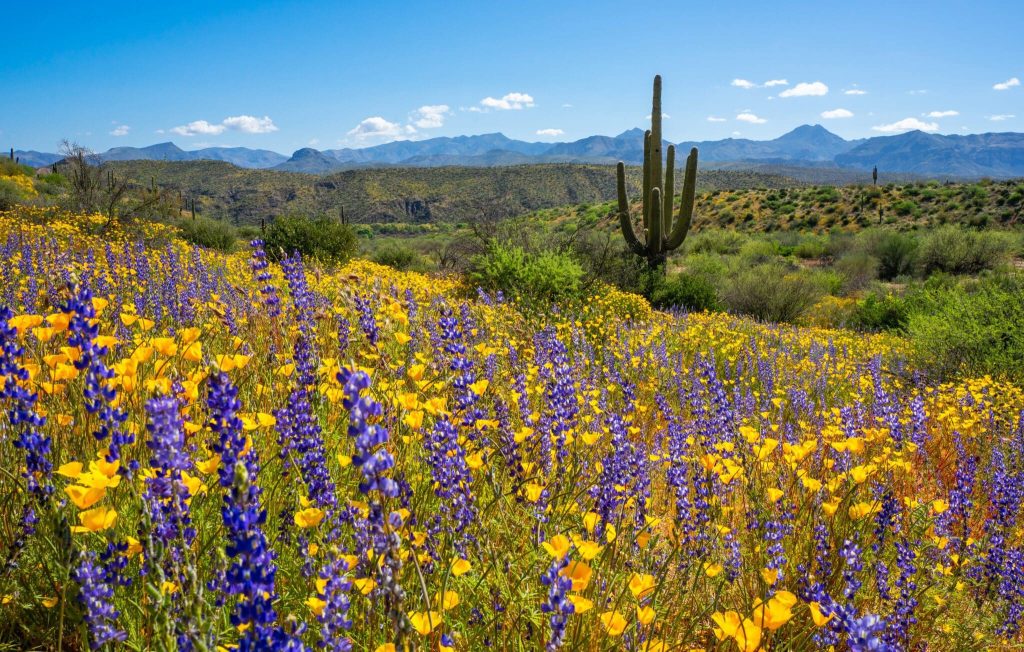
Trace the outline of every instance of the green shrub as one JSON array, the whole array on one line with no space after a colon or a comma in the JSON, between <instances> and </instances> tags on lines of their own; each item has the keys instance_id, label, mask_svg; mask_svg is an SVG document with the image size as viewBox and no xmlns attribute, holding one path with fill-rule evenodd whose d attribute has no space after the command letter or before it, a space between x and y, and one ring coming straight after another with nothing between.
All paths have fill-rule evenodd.
<instances>
[{"instance_id":1,"label":"green shrub","mask_svg":"<svg viewBox=\"0 0 1024 652\"><path fill-rule=\"evenodd\" d=\"M874 293L870 293L864 300L859 303L847 322L849 327L861 330L872 331L890 331L903 332L906 328L909 317L909 309L906 301L890 294L881 297Z\"/></svg>"},{"instance_id":2,"label":"green shrub","mask_svg":"<svg viewBox=\"0 0 1024 652\"><path fill-rule=\"evenodd\" d=\"M725 255L738 253L743 245L749 240L748 236L735 231L712 229L694 234L686 239L686 253L714 253Z\"/></svg>"},{"instance_id":3,"label":"green shrub","mask_svg":"<svg viewBox=\"0 0 1024 652\"><path fill-rule=\"evenodd\" d=\"M883 280L891 280L901 276L910 275L913 271L917 260L918 248L918 242L912 236L892 231L885 231L874 235L868 249L870 254L878 260L878 277Z\"/></svg>"},{"instance_id":4,"label":"green shrub","mask_svg":"<svg viewBox=\"0 0 1024 652\"><path fill-rule=\"evenodd\" d=\"M916 304L907 324L907 331L915 351L924 365L943 378L956 374L989 374L1024 381L1024 301L1024 278L1018 275L988 277L971 284L944 284L926 288L916 299Z\"/></svg>"},{"instance_id":5,"label":"green shrub","mask_svg":"<svg viewBox=\"0 0 1024 652\"><path fill-rule=\"evenodd\" d=\"M765 240L751 240L743 245L738 255L743 264L748 265L755 265L771 261L777 257L779 252L775 243Z\"/></svg>"},{"instance_id":6,"label":"green shrub","mask_svg":"<svg viewBox=\"0 0 1024 652\"><path fill-rule=\"evenodd\" d=\"M12 182L0 179L0 211L9 210L19 203L23 198L20 188Z\"/></svg>"},{"instance_id":7,"label":"green shrub","mask_svg":"<svg viewBox=\"0 0 1024 652\"><path fill-rule=\"evenodd\" d=\"M502 291L509 299L518 299L529 303L536 302L549 304L564 299L576 297L580 292L583 270L581 266L568 255L555 252L527 253L521 248L493 242L483 254L474 257L471 263L470 278L483 289L489 291Z\"/></svg>"},{"instance_id":8,"label":"green shrub","mask_svg":"<svg viewBox=\"0 0 1024 652\"><path fill-rule=\"evenodd\" d=\"M808 238L798 243L793 249L793 254L797 257L803 259L815 259L822 258L826 252L826 244L824 240L820 238Z\"/></svg>"},{"instance_id":9,"label":"green shrub","mask_svg":"<svg viewBox=\"0 0 1024 652\"><path fill-rule=\"evenodd\" d=\"M404 245L395 243L388 243L373 253L372 260L376 263L389 266L399 270L407 270L420 267L422 261L420 255L412 249Z\"/></svg>"},{"instance_id":10,"label":"green shrub","mask_svg":"<svg viewBox=\"0 0 1024 652\"><path fill-rule=\"evenodd\" d=\"M300 253L305 258L329 264L341 264L351 258L356 251L357 241L355 234L347 225L328 217L319 217L311 219L300 215L283 215L274 219L268 227L264 239L268 257L272 260L279 260L296 252Z\"/></svg>"},{"instance_id":11,"label":"green shrub","mask_svg":"<svg viewBox=\"0 0 1024 652\"><path fill-rule=\"evenodd\" d=\"M178 224L183 239L193 244L200 246L225 252L233 251L236 241L236 233L234 228L229 224L222 221L201 217L194 219L187 219Z\"/></svg>"},{"instance_id":12,"label":"green shrub","mask_svg":"<svg viewBox=\"0 0 1024 652\"><path fill-rule=\"evenodd\" d=\"M848 292L862 289L877 278L880 264L878 259L864 251L855 250L845 255L835 263L835 269L844 279L843 290Z\"/></svg>"},{"instance_id":13,"label":"green shrub","mask_svg":"<svg viewBox=\"0 0 1024 652\"><path fill-rule=\"evenodd\" d=\"M821 288L811 279L804 275L788 273L784 267L774 264L765 264L745 269L726 282L722 295L723 302L730 311L755 317L764 321L777 322L794 322L800 319L810 307L814 305L822 294Z\"/></svg>"},{"instance_id":14,"label":"green shrub","mask_svg":"<svg viewBox=\"0 0 1024 652\"><path fill-rule=\"evenodd\" d=\"M652 306L663 309L682 308L692 312L719 310L721 306L715 288L710 281L703 277L689 274L679 274L662 280L656 284L649 297Z\"/></svg>"},{"instance_id":15,"label":"green shrub","mask_svg":"<svg viewBox=\"0 0 1024 652\"><path fill-rule=\"evenodd\" d=\"M979 232L969 231L956 226L949 225L937 229L924 238L920 248L919 264L924 275L940 272L952 274L976 274L984 270L995 269L1008 261L1014 247L1012 235L993 231Z\"/></svg>"}]
</instances>

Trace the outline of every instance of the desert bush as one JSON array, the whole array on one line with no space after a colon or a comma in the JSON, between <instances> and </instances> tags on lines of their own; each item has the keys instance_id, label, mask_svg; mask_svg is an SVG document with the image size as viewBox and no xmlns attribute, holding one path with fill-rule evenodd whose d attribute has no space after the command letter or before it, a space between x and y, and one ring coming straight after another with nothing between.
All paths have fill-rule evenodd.
<instances>
[{"instance_id":1,"label":"desert bush","mask_svg":"<svg viewBox=\"0 0 1024 652\"><path fill-rule=\"evenodd\" d=\"M918 248L918 241L912 236L892 231L883 231L869 236L868 251L878 262L878 277L883 280L891 280L901 276L910 275L913 271L917 260Z\"/></svg>"},{"instance_id":2,"label":"desert bush","mask_svg":"<svg viewBox=\"0 0 1024 652\"><path fill-rule=\"evenodd\" d=\"M268 227L264 239L268 257L275 261L297 252L306 258L329 264L340 264L351 258L356 250L357 240L355 235L348 226L328 217L309 218L295 214L278 216Z\"/></svg>"},{"instance_id":3,"label":"desert bush","mask_svg":"<svg viewBox=\"0 0 1024 652\"><path fill-rule=\"evenodd\" d=\"M19 187L13 183L4 179L0 179L0 211L10 210L23 199L23 194Z\"/></svg>"},{"instance_id":4,"label":"desert bush","mask_svg":"<svg viewBox=\"0 0 1024 652\"><path fill-rule=\"evenodd\" d=\"M741 247L738 256L742 263L746 265L755 265L771 261L778 256L778 250L777 245L773 242L765 240L750 240Z\"/></svg>"},{"instance_id":5,"label":"desert bush","mask_svg":"<svg viewBox=\"0 0 1024 652\"><path fill-rule=\"evenodd\" d=\"M686 251L693 254L702 253L716 253L722 255L729 255L738 253L743 245L749 240L748 236L736 231L715 229L698 232L688 237L686 241Z\"/></svg>"},{"instance_id":6,"label":"desert bush","mask_svg":"<svg viewBox=\"0 0 1024 652\"><path fill-rule=\"evenodd\" d=\"M819 286L805 275L790 273L782 266L774 264L765 264L743 270L726 282L722 294L723 303L732 312L749 315L764 321L779 322L794 322L800 319L809 308L814 305L823 293Z\"/></svg>"},{"instance_id":7,"label":"desert bush","mask_svg":"<svg viewBox=\"0 0 1024 652\"><path fill-rule=\"evenodd\" d=\"M843 291L854 292L862 289L878 277L878 272L880 264L878 259L865 251L855 250L845 255L835 263L835 270L844 278Z\"/></svg>"},{"instance_id":8,"label":"desert bush","mask_svg":"<svg viewBox=\"0 0 1024 652\"><path fill-rule=\"evenodd\" d=\"M177 225L184 240L196 245L225 252L229 252L234 249L236 241L236 231L229 223L204 217L199 217L195 219L189 219L183 220Z\"/></svg>"},{"instance_id":9,"label":"desert bush","mask_svg":"<svg viewBox=\"0 0 1024 652\"><path fill-rule=\"evenodd\" d=\"M953 274L976 274L984 270L994 269L1006 263L1013 250L1013 237L1008 234L992 231L979 232L969 231L956 226L949 225L937 229L923 238L920 248L919 261L921 271L925 276L937 272Z\"/></svg>"},{"instance_id":10,"label":"desert bush","mask_svg":"<svg viewBox=\"0 0 1024 652\"><path fill-rule=\"evenodd\" d=\"M470 277L475 284L488 291L500 290L507 296L531 302L547 303L578 296L583 276L583 268L568 255L550 251L529 254L521 248L492 242L486 252L473 258Z\"/></svg>"},{"instance_id":11,"label":"desert bush","mask_svg":"<svg viewBox=\"0 0 1024 652\"><path fill-rule=\"evenodd\" d=\"M847 322L848 326L856 329L875 332L880 331L890 331L901 332L905 330L909 317L909 307L906 301L891 294L887 294L883 296L873 292L857 305Z\"/></svg>"},{"instance_id":12,"label":"desert bush","mask_svg":"<svg viewBox=\"0 0 1024 652\"><path fill-rule=\"evenodd\" d=\"M1024 278L998 275L981 279L973 284L946 284L925 288L916 299L914 309L907 322L906 330L918 357L924 366L941 375L964 374L987 374L1024 381L1024 308Z\"/></svg>"},{"instance_id":13,"label":"desert bush","mask_svg":"<svg viewBox=\"0 0 1024 652\"><path fill-rule=\"evenodd\" d=\"M421 256L414 250L407 246L397 243L388 243L373 253L372 260L379 264L386 265L395 269L403 271L421 267L422 261Z\"/></svg>"},{"instance_id":14,"label":"desert bush","mask_svg":"<svg viewBox=\"0 0 1024 652\"><path fill-rule=\"evenodd\" d=\"M680 308L693 312L718 310L721 306L714 285L704 277L690 274L683 273L667 277L656 284L649 297L652 306L663 309Z\"/></svg>"}]
</instances>

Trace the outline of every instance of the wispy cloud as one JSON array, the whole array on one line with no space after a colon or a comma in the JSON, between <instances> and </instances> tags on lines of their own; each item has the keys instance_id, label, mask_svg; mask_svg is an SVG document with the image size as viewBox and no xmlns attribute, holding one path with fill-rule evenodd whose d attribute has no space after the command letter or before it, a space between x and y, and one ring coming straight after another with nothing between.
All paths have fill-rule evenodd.
<instances>
[{"instance_id":1,"label":"wispy cloud","mask_svg":"<svg viewBox=\"0 0 1024 652\"><path fill-rule=\"evenodd\" d=\"M927 123L913 117L909 117L893 123L875 126L871 129L883 133L897 133L914 130L919 130L927 132L936 131L940 128L936 122Z\"/></svg>"},{"instance_id":2,"label":"wispy cloud","mask_svg":"<svg viewBox=\"0 0 1024 652\"><path fill-rule=\"evenodd\" d=\"M429 129L442 127L445 119L451 113L449 105L442 104L440 105L424 105L417 109L412 115L411 119L414 126L421 129Z\"/></svg>"},{"instance_id":3,"label":"wispy cloud","mask_svg":"<svg viewBox=\"0 0 1024 652\"><path fill-rule=\"evenodd\" d=\"M117 137L127 136L129 134L131 127L127 125L117 125L114 129L109 132L110 135Z\"/></svg>"},{"instance_id":4,"label":"wispy cloud","mask_svg":"<svg viewBox=\"0 0 1024 652\"><path fill-rule=\"evenodd\" d=\"M997 83L993 85L993 89L999 91L1004 91L1014 87L1020 86L1021 82L1019 78L1015 77L1011 77L1011 78L1003 82Z\"/></svg>"},{"instance_id":5,"label":"wispy cloud","mask_svg":"<svg viewBox=\"0 0 1024 652\"><path fill-rule=\"evenodd\" d=\"M563 135L564 133L563 129L553 128L547 128L543 129L536 130L536 135L550 137L555 137Z\"/></svg>"},{"instance_id":6,"label":"wispy cloud","mask_svg":"<svg viewBox=\"0 0 1024 652\"><path fill-rule=\"evenodd\" d=\"M859 96L866 95L868 92L861 89L853 88L851 89L847 89L842 92L846 95L855 96Z\"/></svg>"},{"instance_id":7,"label":"wispy cloud","mask_svg":"<svg viewBox=\"0 0 1024 652\"><path fill-rule=\"evenodd\" d=\"M944 111L932 111L926 114L926 117L933 118L941 118L958 116L959 112L955 110L946 110Z\"/></svg>"},{"instance_id":8,"label":"wispy cloud","mask_svg":"<svg viewBox=\"0 0 1024 652\"><path fill-rule=\"evenodd\" d=\"M749 89L760 88L769 88L777 86L783 86L788 85L789 82L785 79L774 79L768 80L761 84L756 83L745 79L737 78L738 79L733 79L730 85L736 87L749 90Z\"/></svg>"},{"instance_id":9,"label":"wispy cloud","mask_svg":"<svg viewBox=\"0 0 1024 652\"><path fill-rule=\"evenodd\" d=\"M712 122L725 122L728 120L725 118L712 115L706 118L707 121Z\"/></svg>"},{"instance_id":10,"label":"wispy cloud","mask_svg":"<svg viewBox=\"0 0 1024 652\"><path fill-rule=\"evenodd\" d=\"M744 112L736 115L736 120L753 124L762 124L768 121L767 120L749 112Z\"/></svg>"},{"instance_id":11,"label":"wispy cloud","mask_svg":"<svg viewBox=\"0 0 1024 652\"><path fill-rule=\"evenodd\" d=\"M825 119L835 119L850 118L854 116L853 112L843 108L836 108L838 109L828 110L821 112L821 117Z\"/></svg>"},{"instance_id":12,"label":"wispy cloud","mask_svg":"<svg viewBox=\"0 0 1024 652\"><path fill-rule=\"evenodd\" d=\"M486 97L479 102L480 107L470 107L469 111L474 111L481 112L489 110L520 110L535 106L534 98L529 94L518 92L512 92L506 94L500 98Z\"/></svg>"},{"instance_id":13,"label":"wispy cloud","mask_svg":"<svg viewBox=\"0 0 1024 652\"><path fill-rule=\"evenodd\" d=\"M360 143L376 140L406 140L416 133L416 129L411 125L402 125L398 123L391 122L380 116L372 116L363 120L355 127L346 133L349 138Z\"/></svg>"},{"instance_id":14,"label":"wispy cloud","mask_svg":"<svg viewBox=\"0 0 1024 652\"><path fill-rule=\"evenodd\" d=\"M1015 114L999 114L995 115L991 115L987 117L988 120L997 122L1009 120L1016 118Z\"/></svg>"},{"instance_id":15,"label":"wispy cloud","mask_svg":"<svg viewBox=\"0 0 1024 652\"><path fill-rule=\"evenodd\" d=\"M184 136L209 135L219 135L230 129L236 131L253 134L263 134L278 131L277 127L268 115L262 118L246 115L227 117L219 123L211 123L205 120L198 120L170 129L172 133Z\"/></svg>"},{"instance_id":16,"label":"wispy cloud","mask_svg":"<svg viewBox=\"0 0 1024 652\"><path fill-rule=\"evenodd\" d=\"M909 96L910 95L924 95L928 93L928 89L917 89L908 91Z\"/></svg>"},{"instance_id":17,"label":"wispy cloud","mask_svg":"<svg viewBox=\"0 0 1024 652\"><path fill-rule=\"evenodd\" d=\"M782 91L778 96L783 98L809 96L823 96L827 94L829 90L827 85L819 81L813 82L803 82L799 83L793 87Z\"/></svg>"}]
</instances>

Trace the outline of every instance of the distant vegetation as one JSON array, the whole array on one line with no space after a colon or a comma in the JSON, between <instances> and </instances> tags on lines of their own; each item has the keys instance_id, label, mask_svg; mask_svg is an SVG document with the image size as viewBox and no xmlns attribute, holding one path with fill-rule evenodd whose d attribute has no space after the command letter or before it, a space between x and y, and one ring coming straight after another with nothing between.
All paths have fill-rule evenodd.
<instances>
[{"instance_id":1,"label":"distant vegetation","mask_svg":"<svg viewBox=\"0 0 1024 652\"><path fill-rule=\"evenodd\" d=\"M732 171L701 171L692 230L683 247L666 258L665 273L651 274L624 244L616 216L613 169L601 166L551 165L502 168L442 168L358 170L322 177L236 168L217 162L164 163L152 162L111 163L90 167L58 166L58 173L41 174L6 159L0 162L0 208L19 203L59 206L106 215L95 227L101 232L108 223L157 220L176 226L184 239L200 246L229 252L256 237L265 239L270 257L294 251L333 265L358 254L397 269L465 273L489 293L501 292L539 306L584 295L601 282L646 296L656 307L692 311L727 311L766 320L904 334L921 358L920 368L947 374L951 368L1021 377L1021 284L1024 181L941 184L925 182L846 186L806 185L781 177ZM637 170L626 169L627 192L638 199Z\"/></svg>"}]
</instances>

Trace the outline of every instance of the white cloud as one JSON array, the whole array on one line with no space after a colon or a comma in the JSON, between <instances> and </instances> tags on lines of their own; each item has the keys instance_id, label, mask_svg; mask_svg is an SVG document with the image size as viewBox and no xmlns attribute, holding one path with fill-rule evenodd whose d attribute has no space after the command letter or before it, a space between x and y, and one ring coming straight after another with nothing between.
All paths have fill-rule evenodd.
<instances>
[{"instance_id":1,"label":"white cloud","mask_svg":"<svg viewBox=\"0 0 1024 652\"><path fill-rule=\"evenodd\" d=\"M747 122L753 124L762 124L768 121L767 120L759 117L752 113L745 112L737 115L736 120Z\"/></svg>"},{"instance_id":2,"label":"white cloud","mask_svg":"<svg viewBox=\"0 0 1024 652\"><path fill-rule=\"evenodd\" d=\"M269 115L262 118L246 115L232 116L224 119L222 123L226 128L252 134L263 134L278 131L278 127L273 122Z\"/></svg>"},{"instance_id":3,"label":"white cloud","mask_svg":"<svg viewBox=\"0 0 1024 652\"><path fill-rule=\"evenodd\" d=\"M731 135L734 137L737 137L741 135L741 132L739 131L733 131Z\"/></svg>"},{"instance_id":4,"label":"white cloud","mask_svg":"<svg viewBox=\"0 0 1024 652\"><path fill-rule=\"evenodd\" d=\"M185 125L174 127L169 131L184 136L207 135L218 135L224 132L226 128L223 124L212 124L204 120L196 120Z\"/></svg>"},{"instance_id":5,"label":"white cloud","mask_svg":"<svg viewBox=\"0 0 1024 652\"><path fill-rule=\"evenodd\" d=\"M908 91L908 94L913 95L923 95L928 93L928 89L919 89L915 90L912 90Z\"/></svg>"},{"instance_id":6,"label":"white cloud","mask_svg":"<svg viewBox=\"0 0 1024 652\"><path fill-rule=\"evenodd\" d=\"M926 114L926 117L933 118L940 118L958 116L960 112L953 110L946 110L944 111L933 111Z\"/></svg>"},{"instance_id":7,"label":"white cloud","mask_svg":"<svg viewBox=\"0 0 1024 652\"><path fill-rule=\"evenodd\" d=\"M562 129L554 128L546 128L535 131L536 135L552 137L560 136L564 134L564 132Z\"/></svg>"},{"instance_id":8,"label":"white cloud","mask_svg":"<svg viewBox=\"0 0 1024 652\"><path fill-rule=\"evenodd\" d=\"M308 143L309 146L314 146L318 145L320 141L319 140L318 138L312 138Z\"/></svg>"},{"instance_id":9,"label":"white cloud","mask_svg":"<svg viewBox=\"0 0 1024 652\"><path fill-rule=\"evenodd\" d=\"M450 107L443 104L441 105L425 105L416 110L411 118L415 127L423 129L440 128L443 124L445 119L450 113Z\"/></svg>"},{"instance_id":10,"label":"white cloud","mask_svg":"<svg viewBox=\"0 0 1024 652\"><path fill-rule=\"evenodd\" d=\"M184 136L209 135L219 135L230 129L236 131L253 134L260 134L269 133L279 130L268 115L262 118L246 115L226 117L221 123L211 123L205 120L197 120L184 125L175 127L169 130L173 133Z\"/></svg>"},{"instance_id":11,"label":"white cloud","mask_svg":"<svg viewBox=\"0 0 1024 652\"><path fill-rule=\"evenodd\" d=\"M373 116L363 120L355 127L347 132L347 136L359 142L377 139L386 140L401 140L406 139L417 131L412 125L401 125L387 120L379 116Z\"/></svg>"},{"instance_id":12,"label":"white cloud","mask_svg":"<svg viewBox=\"0 0 1024 652\"><path fill-rule=\"evenodd\" d=\"M131 127L126 125L119 125L109 132L111 136L119 137L128 135Z\"/></svg>"},{"instance_id":13,"label":"white cloud","mask_svg":"<svg viewBox=\"0 0 1024 652\"><path fill-rule=\"evenodd\" d=\"M838 109L824 111L820 114L823 119L831 119L850 118L854 116L852 112L843 108L836 108Z\"/></svg>"},{"instance_id":14,"label":"white cloud","mask_svg":"<svg viewBox=\"0 0 1024 652\"><path fill-rule=\"evenodd\" d=\"M731 86L748 90L756 88L780 86L788 85L788 81L785 79L772 79L760 84L744 79L737 78L732 80Z\"/></svg>"},{"instance_id":15,"label":"white cloud","mask_svg":"<svg viewBox=\"0 0 1024 652\"><path fill-rule=\"evenodd\" d=\"M1016 117L1014 114L999 114L995 115L988 116L988 120L997 122L1002 121L1013 119Z\"/></svg>"},{"instance_id":16,"label":"white cloud","mask_svg":"<svg viewBox=\"0 0 1024 652\"><path fill-rule=\"evenodd\" d=\"M528 94L517 92L511 92L499 98L490 97L486 97L480 101L480 105L486 109L505 110L520 110L526 108L534 107L534 98Z\"/></svg>"},{"instance_id":17,"label":"white cloud","mask_svg":"<svg viewBox=\"0 0 1024 652\"><path fill-rule=\"evenodd\" d=\"M563 108L573 108L573 105L570 103L564 103L560 106Z\"/></svg>"},{"instance_id":18,"label":"white cloud","mask_svg":"<svg viewBox=\"0 0 1024 652\"><path fill-rule=\"evenodd\" d=\"M725 118L711 115L706 118L708 122L725 122L728 120Z\"/></svg>"},{"instance_id":19,"label":"white cloud","mask_svg":"<svg viewBox=\"0 0 1024 652\"><path fill-rule=\"evenodd\" d=\"M919 130L928 132L933 131L937 131L940 126L936 123L927 123L913 117L909 117L893 123L871 127L873 130L884 133L897 133L914 130Z\"/></svg>"},{"instance_id":20,"label":"white cloud","mask_svg":"<svg viewBox=\"0 0 1024 652\"><path fill-rule=\"evenodd\" d=\"M1012 87L1016 87L1021 85L1020 79L1016 77L1012 77L1004 82L997 83L993 85L993 89L999 91L1007 90Z\"/></svg>"},{"instance_id":21,"label":"white cloud","mask_svg":"<svg viewBox=\"0 0 1024 652\"><path fill-rule=\"evenodd\" d=\"M866 95L868 92L863 90L854 88L855 89L848 89L843 91L845 95L857 96Z\"/></svg>"},{"instance_id":22,"label":"white cloud","mask_svg":"<svg viewBox=\"0 0 1024 652\"><path fill-rule=\"evenodd\" d=\"M778 97L786 98L790 97L811 96L822 96L827 94L829 89L827 85L819 81L809 83L807 82L802 82L791 88L785 90L780 93Z\"/></svg>"}]
</instances>

